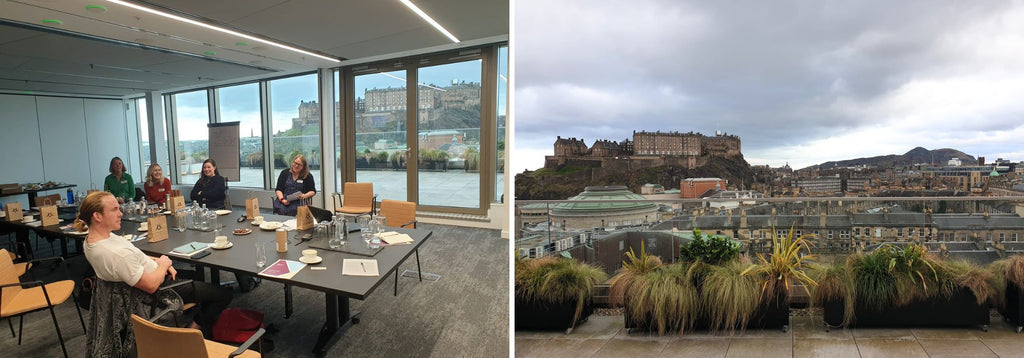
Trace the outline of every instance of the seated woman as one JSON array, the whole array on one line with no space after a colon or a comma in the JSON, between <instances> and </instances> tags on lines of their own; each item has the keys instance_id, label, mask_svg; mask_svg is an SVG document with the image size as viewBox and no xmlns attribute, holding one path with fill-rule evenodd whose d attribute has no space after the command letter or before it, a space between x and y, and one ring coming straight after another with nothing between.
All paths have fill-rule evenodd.
<instances>
[{"instance_id":1,"label":"seated woman","mask_svg":"<svg viewBox=\"0 0 1024 358\"><path fill-rule=\"evenodd\" d=\"M191 199L201 204L205 204L208 209L224 209L224 203L226 195L227 187L226 179L220 175L216 166L216 162L212 159L208 159L203 162L202 170L202 174L195 184L190 195Z\"/></svg>"},{"instance_id":2,"label":"seated woman","mask_svg":"<svg viewBox=\"0 0 1024 358\"><path fill-rule=\"evenodd\" d=\"M130 174L126 173L123 161L119 157L115 157L110 160L109 169L110 174L104 179L104 191L112 193L118 202L122 203L135 198L136 193L133 179Z\"/></svg>"},{"instance_id":3,"label":"seated woman","mask_svg":"<svg viewBox=\"0 0 1024 358\"><path fill-rule=\"evenodd\" d=\"M112 282L121 282L150 294L154 293L167 280L176 280L177 272L171 265L171 260L165 255L155 258L148 256L126 239L112 232L121 229L122 214L116 199L108 192L95 192L90 194L82 201L74 226L76 230L89 232L84 245L84 255L100 280ZM232 299L232 293L230 289L196 281L191 285L180 285L173 288L185 301L198 303L199 311L190 327L208 332L221 313Z\"/></svg>"},{"instance_id":4,"label":"seated woman","mask_svg":"<svg viewBox=\"0 0 1024 358\"><path fill-rule=\"evenodd\" d=\"M146 200L151 203L155 203L162 206L165 203L167 196L171 191L171 185L169 179L162 176L162 170L159 164L154 163L150 165L148 169L144 186Z\"/></svg>"},{"instance_id":5,"label":"seated woman","mask_svg":"<svg viewBox=\"0 0 1024 358\"><path fill-rule=\"evenodd\" d=\"M298 207L302 201L313 197L316 194L314 178L310 173L306 159L303 155L297 155L293 160L289 169L283 170L279 176L276 188L276 200L273 204L274 212L283 215L296 215Z\"/></svg>"}]
</instances>

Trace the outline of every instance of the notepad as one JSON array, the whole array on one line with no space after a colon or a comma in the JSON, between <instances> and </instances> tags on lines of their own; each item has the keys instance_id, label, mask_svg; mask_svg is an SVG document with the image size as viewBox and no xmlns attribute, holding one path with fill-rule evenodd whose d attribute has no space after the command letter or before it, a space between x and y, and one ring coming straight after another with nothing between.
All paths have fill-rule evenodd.
<instances>
[{"instance_id":1,"label":"notepad","mask_svg":"<svg viewBox=\"0 0 1024 358\"><path fill-rule=\"evenodd\" d=\"M190 257L208 248L212 244L194 241L190 243L180 246L172 250L170 253L171 254Z\"/></svg>"},{"instance_id":2,"label":"notepad","mask_svg":"<svg viewBox=\"0 0 1024 358\"><path fill-rule=\"evenodd\" d=\"M377 260L355 259L343 259L343 265L342 274L352 276L379 276Z\"/></svg>"},{"instance_id":3,"label":"notepad","mask_svg":"<svg viewBox=\"0 0 1024 358\"><path fill-rule=\"evenodd\" d=\"M392 231L379 234L378 233L378 237L388 245L409 244L413 243L412 238L408 235Z\"/></svg>"},{"instance_id":4,"label":"notepad","mask_svg":"<svg viewBox=\"0 0 1024 358\"><path fill-rule=\"evenodd\" d=\"M302 269L306 264L296 261L280 259L275 262L259 273L259 275L285 279L290 279Z\"/></svg>"}]
</instances>

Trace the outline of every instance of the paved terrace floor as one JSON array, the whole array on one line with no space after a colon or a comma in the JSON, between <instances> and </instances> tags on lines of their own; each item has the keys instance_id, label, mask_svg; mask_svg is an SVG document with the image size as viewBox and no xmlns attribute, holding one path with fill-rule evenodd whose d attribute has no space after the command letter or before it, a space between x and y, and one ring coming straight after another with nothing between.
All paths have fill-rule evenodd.
<instances>
[{"instance_id":1,"label":"paved terrace floor","mask_svg":"<svg viewBox=\"0 0 1024 358\"><path fill-rule=\"evenodd\" d=\"M569 335L560 332L515 332L514 351L516 357L790 357L825 357L834 358L857 357L1024 357L1024 335L1015 333L1015 328L1002 321L1001 317L992 317L988 332L984 332L979 328L923 328L833 329L828 332L823 328L820 316L791 317L791 329L785 333L780 330L750 330L732 335L712 335L700 331L684 335L670 334L659 336L646 333L630 333L623 327L623 316L592 316Z\"/></svg>"}]
</instances>

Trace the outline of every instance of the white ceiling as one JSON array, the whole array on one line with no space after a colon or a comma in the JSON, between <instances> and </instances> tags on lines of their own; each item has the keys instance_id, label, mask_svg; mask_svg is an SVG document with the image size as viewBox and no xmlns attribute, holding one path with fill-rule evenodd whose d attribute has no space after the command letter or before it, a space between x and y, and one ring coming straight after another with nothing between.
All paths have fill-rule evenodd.
<instances>
[{"instance_id":1,"label":"white ceiling","mask_svg":"<svg viewBox=\"0 0 1024 358\"><path fill-rule=\"evenodd\" d=\"M308 56L186 24L102 0L0 0L0 91L11 93L56 93L95 96L125 96L150 91L165 91L213 84L236 80L336 67L339 63ZM452 47L507 38L509 31L509 0L422 0L412 1L463 42L454 44L396 0L149 0L134 2L152 7L166 8L185 16L210 22L335 58L354 60L384 56L429 48ZM63 24L43 24L43 19L59 19ZM102 5L106 11L88 10L89 5Z\"/></svg>"}]
</instances>

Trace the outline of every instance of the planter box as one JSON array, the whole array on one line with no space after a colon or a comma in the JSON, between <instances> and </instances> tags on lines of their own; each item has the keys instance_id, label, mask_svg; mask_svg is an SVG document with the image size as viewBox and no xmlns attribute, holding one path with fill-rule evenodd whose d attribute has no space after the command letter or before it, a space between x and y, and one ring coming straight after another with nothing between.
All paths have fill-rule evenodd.
<instances>
[{"instance_id":1,"label":"planter box","mask_svg":"<svg viewBox=\"0 0 1024 358\"><path fill-rule=\"evenodd\" d=\"M1005 307L999 311L1007 322L1016 327L1016 332L1019 333L1024 329L1024 306L1024 299L1021 298L1024 294L1021 287L1011 282L1007 281L1005 296Z\"/></svg>"},{"instance_id":2,"label":"planter box","mask_svg":"<svg viewBox=\"0 0 1024 358\"><path fill-rule=\"evenodd\" d=\"M575 303L559 303L523 302L516 298L515 305L515 330L565 330L567 334L578 324L586 321L594 310L593 303L589 302L585 303L578 319L574 323L573 318L575 311Z\"/></svg>"},{"instance_id":3,"label":"planter box","mask_svg":"<svg viewBox=\"0 0 1024 358\"><path fill-rule=\"evenodd\" d=\"M948 299L941 297L929 300L916 302L900 307L888 307L878 310L858 304L854 306L854 318L849 327L874 327L971 326L980 325L983 331L987 331L987 327L989 323L989 305L979 305L974 295L969 289L961 288L952 294ZM824 321L828 327L837 327L842 325L844 313L844 303L840 301L830 301L824 303L823 308Z\"/></svg>"},{"instance_id":4,"label":"planter box","mask_svg":"<svg viewBox=\"0 0 1024 358\"><path fill-rule=\"evenodd\" d=\"M780 329L784 332L788 330L789 324L789 307L784 294L780 294L773 300L767 303L761 304L749 320L746 328L769 329ZM633 330L648 331L657 331L657 325L653 318L649 317L645 320L634 321L631 316L628 309L624 309L625 328ZM705 330L711 327L710 321L703 317L696 319L692 328L696 330ZM739 329L743 327L735 327Z\"/></svg>"}]
</instances>

